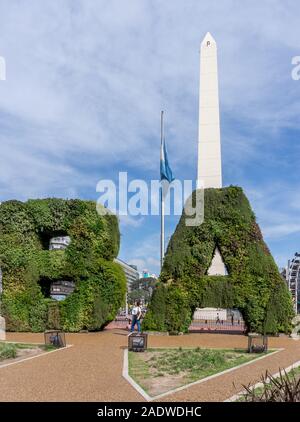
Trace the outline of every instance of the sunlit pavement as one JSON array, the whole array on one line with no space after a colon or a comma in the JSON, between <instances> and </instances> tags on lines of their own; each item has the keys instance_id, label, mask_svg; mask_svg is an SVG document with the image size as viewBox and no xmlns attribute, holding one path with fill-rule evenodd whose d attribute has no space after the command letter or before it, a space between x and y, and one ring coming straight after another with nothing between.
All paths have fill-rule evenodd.
<instances>
[{"instance_id":1,"label":"sunlit pavement","mask_svg":"<svg viewBox=\"0 0 300 422\"><path fill-rule=\"evenodd\" d=\"M143 399L139 394L122 376L124 350L127 346L128 339L126 331L117 329L96 333L66 334L66 339L73 347L0 369L0 401L142 401ZM287 367L300 359L300 342L285 337L269 338L269 348L284 348L283 351L228 373L182 391L164 397L164 401L223 401L240 391L242 385L259 381L261 375L268 369L273 373L278 372L279 368ZM247 348L247 337L239 335L217 334L190 334L179 336L149 336L148 347L194 347ZM23 333L8 333L6 340L43 343L44 339L43 334Z\"/></svg>"}]
</instances>

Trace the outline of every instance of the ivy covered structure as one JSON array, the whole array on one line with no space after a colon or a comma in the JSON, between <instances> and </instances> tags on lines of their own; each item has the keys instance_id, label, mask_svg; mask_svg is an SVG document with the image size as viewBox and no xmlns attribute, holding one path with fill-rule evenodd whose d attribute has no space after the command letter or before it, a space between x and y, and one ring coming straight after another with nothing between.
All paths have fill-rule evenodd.
<instances>
[{"instance_id":1,"label":"ivy covered structure","mask_svg":"<svg viewBox=\"0 0 300 422\"><path fill-rule=\"evenodd\" d=\"M204 223L194 227L186 226L184 211L168 246L160 279L160 283L154 292L151 303L144 322L144 329L163 331L184 332L188 330L195 309L205 307L228 308L238 308L242 313L249 330L264 333L289 332L293 314L292 301L286 285L283 280L264 240L249 203L241 188L231 186L226 188L216 189L204 189ZM216 249L220 251L228 273L227 275L217 276L207 274Z\"/></svg>"},{"instance_id":2,"label":"ivy covered structure","mask_svg":"<svg viewBox=\"0 0 300 422\"><path fill-rule=\"evenodd\" d=\"M57 328L75 332L83 329L92 330L99 330L114 318L119 308L123 303L126 291L126 281L123 269L112 260L118 255L120 237L117 217L111 214L99 216L93 201L53 199L28 200L27 202L13 201L3 202L0 206L0 265L3 275L3 291L1 297L1 313L6 319L7 329L11 331L42 331L46 329ZM75 290L63 301L57 301L49 298L50 284L59 280L66 280L75 284ZM65 250L49 250L50 239L59 236L69 236L71 241Z\"/></svg>"}]
</instances>

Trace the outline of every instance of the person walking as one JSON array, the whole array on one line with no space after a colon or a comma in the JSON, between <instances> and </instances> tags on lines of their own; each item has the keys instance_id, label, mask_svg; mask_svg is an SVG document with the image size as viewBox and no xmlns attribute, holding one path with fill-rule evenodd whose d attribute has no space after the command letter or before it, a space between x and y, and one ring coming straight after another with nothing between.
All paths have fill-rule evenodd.
<instances>
[{"instance_id":1,"label":"person walking","mask_svg":"<svg viewBox=\"0 0 300 422\"><path fill-rule=\"evenodd\" d=\"M130 332L133 333L135 328L135 325L137 325L138 330L139 334L141 331L141 327L140 320L142 315L141 304L138 300L132 310L132 319L131 328Z\"/></svg>"}]
</instances>

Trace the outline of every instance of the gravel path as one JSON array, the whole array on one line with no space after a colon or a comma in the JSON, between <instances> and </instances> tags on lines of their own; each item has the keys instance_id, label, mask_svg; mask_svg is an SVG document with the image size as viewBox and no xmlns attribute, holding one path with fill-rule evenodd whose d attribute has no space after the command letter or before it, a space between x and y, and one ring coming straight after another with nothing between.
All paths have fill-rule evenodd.
<instances>
[{"instance_id":1,"label":"gravel path","mask_svg":"<svg viewBox=\"0 0 300 422\"><path fill-rule=\"evenodd\" d=\"M73 344L73 347L0 369L0 401L144 401L138 393L122 376L123 358L123 352L127 344L127 334L119 330L110 330L99 333L66 334L67 344ZM278 371L279 367L286 367L300 359L300 342L284 337L270 339L269 344L270 348L284 348L285 350L229 373L179 392L164 397L162 401L222 401L240 391L242 384L259 382L260 375L267 369L274 373ZM246 347L248 339L244 336L213 334L193 334L182 336L149 336L149 347L212 347L223 348ZM32 342L43 342L43 334L8 333L6 340Z\"/></svg>"}]
</instances>

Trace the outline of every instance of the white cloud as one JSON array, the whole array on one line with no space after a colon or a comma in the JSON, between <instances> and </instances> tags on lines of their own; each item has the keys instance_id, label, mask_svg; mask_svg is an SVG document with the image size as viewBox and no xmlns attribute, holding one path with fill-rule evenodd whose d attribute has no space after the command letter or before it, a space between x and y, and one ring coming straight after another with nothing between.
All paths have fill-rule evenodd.
<instances>
[{"instance_id":1,"label":"white cloud","mask_svg":"<svg viewBox=\"0 0 300 422\"><path fill-rule=\"evenodd\" d=\"M120 256L127 262L137 265L140 271L146 269L151 272L160 273L160 262L159 258L160 244L160 238L159 233L155 233L151 235L144 234L143 230L140 230L139 235L139 239L135 242L132 243L129 247L122 245Z\"/></svg>"},{"instance_id":2,"label":"white cloud","mask_svg":"<svg viewBox=\"0 0 300 422\"><path fill-rule=\"evenodd\" d=\"M298 49L300 31L297 19L299 6L291 1L288 7L280 2L253 2L238 7L235 1L215 2L190 1L188 5L180 1L167 2L131 0L129 4L122 1L76 2L27 2L23 4L11 2L2 7L0 18L0 52L7 60L7 81L0 84L0 111L11 117L14 127L22 126L33 129L22 133L15 150L24 147L21 154L32 155L43 150L45 156L39 158L41 164L50 160L56 166L55 157L64 157L67 165L71 154L82 154L101 164L151 170L157 169L159 141L159 113L161 108L166 108L167 132L174 167L180 167L184 161L195 157L197 133L198 53L200 40L209 28L215 35L219 48L220 88L222 112L238 120L266 127L298 125L299 94L297 85L290 77L290 54ZM245 139L236 136L229 145L232 150L251 148ZM51 167L45 166L50 184L53 174ZM13 157L8 160L8 167L13 169ZM32 169L38 171L38 163L32 163ZM24 166L20 166L19 171L24 173ZM225 127L224 140L227 136Z\"/></svg>"},{"instance_id":3,"label":"white cloud","mask_svg":"<svg viewBox=\"0 0 300 422\"><path fill-rule=\"evenodd\" d=\"M132 258L129 260L129 264L132 265L136 265L139 271L141 271L146 268L146 265L145 260L136 258Z\"/></svg>"},{"instance_id":4,"label":"white cloud","mask_svg":"<svg viewBox=\"0 0 300 422\"><path fill-rule=\"evenodd\" d=\"M128 226L136 228L141 227L144 221L144 218L138 217L133 217L129 215L120 215L119 218L121 229L121 231L123 227L127 227Z\"/></svg>"},{"instance_id":5,"label":"white cloud","mask_svg":"<svg viewBox=\"0 0 300 422\"><path fill-rule=\"evenodd\" d=\"M148 271L152 274L159 274L160 270L159 271L160 265L160 261L157 259L150 257L146 257L145 259L137 258L131 258L129 261L130 264L135 265L137 266L139 271L147 270Z\"/></svg>"},{"instance_id":6,"label":"white cloud","mask_svg":"<svg viewBox=\"0 0 300 422\"><path fill-rule=\"evenodd\" d=\"M268 161L280 162L281 152L276 150L276 142L282 129L299 129L300 83L291 79L291 57L299 54L300 25L299 20L300 5L294 1L255 1L239 3L233 0L183 1L112 0L64 2L29 0L25 2L2 2L0 8L0 55L6 59L6 81L0 81L0 200L17 197L96 195L95 186L100 177L106 178L119 171L129 169L134 176L149 178L158 175L160 109L166 110L166 134L170 158L176 177L184 178L196 176L199 57L199 44L208 29L218 42L222 136L224 158L223 163L229 182L250 186L253 175L249 172L245 183L244 169L248 162L262 159L261 148L268 148ZM289 222L295 215L285 207L297 208L298 201L290 196L285 204L279 197L273 202L264 198L255 202L255 210L267 235L277 237L289 232L297 233L297 224ZM136 242L126 256L141 259L150 267L150 259L158 261L159 239L151 239L151 248L144 243L145 251L135 254L140 245ZM126 218L121 222L124 228L130 230L141 228L141 220ZM299 161L295 153L288 165L295 169ZM287 140L286 150L296 147ZM292 188L292 181L286 181L288 191Z\"/></svg>"},{"instance_id":7,"label":"white cloud","mask_svg":"<svg viewBox=\"0 0 300 422\"><path fill-rule=\"evenodd\" d=\"M263 233L267 241L274 239L284 239L284 237L291 235L295 235L300 232L300 224L298 216L298 210L291 207L291 205L297 195L297 191L284 184L275 183L273 184L246 189L246 192L252 206L256 214Z\"/></svg>"},{"instance_id":8,"label":"white cloud","mask_svg":"<svg viewBox=\"0 0 300 422\"><path fill-rule=\"evenodd\" d=\"M285 223L270 225L271 226L266 225L263 230L264 234L265 234L266 238L272 239L273 238L283 237L291 234L295 234L300 232L300 223L294 222L296 223Z\"/></svg>"}]
</instances>

